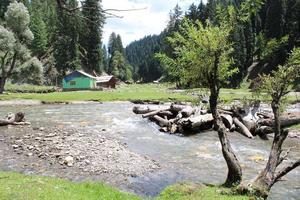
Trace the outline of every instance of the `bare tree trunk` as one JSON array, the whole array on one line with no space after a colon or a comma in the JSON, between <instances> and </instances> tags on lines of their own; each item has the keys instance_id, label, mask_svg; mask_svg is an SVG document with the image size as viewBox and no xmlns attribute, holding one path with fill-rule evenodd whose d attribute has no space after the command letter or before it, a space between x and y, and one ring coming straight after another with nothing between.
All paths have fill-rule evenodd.
<instances>
[{"instance_id":1,"label":"bare tree trunk","mask_svg":"<svg viewBox=\"0 0 300 200\"><path fill-rule=\"evenodd\" d=\"M0 77L0 94L3 94L6 81L6 77Z\"/></svg>"},{"instance_id":2,"label":"bare tree trunk","mask_svg":"<svg viewBox=\"0 0 300 200\"><path fill-rule=\"evenodd\" d=\"M258 176L255 180L253 184L253 188L257 191L258 195L264 197L265 199L268 195L268 193L273 185L277 180L276 179L276 169L281 162L280 156L282 151L282 145L286 138L287 138L288 132L287 130L281 130L281 126L279 116L280 118L280 113L279 109L280 105L279 101L273 101L272 104L272 108L274 115L274 129L275 135L270 153L268 161L265 168L264 169Z\"/></svg>"},{"instance_id":3,"label":"bare tree trunk","mask_svg":"<svg viewBox=\"0 0 300 200\"><path fill-rule=\"evenodd\" d=\"M227 178L224 184L227 187L231 187L235 185L240 183L242 179L242 170L238 160L232 148L229 140L227 136L228 132L217 110L217 103L219 92L219 90L211 87L210 104L210 106L214 120L214 126L215 128L218 132L219 139L222 146L222 150L223 156L227 164L228 169L228 173Z\"/></svg>"}]
</instances>

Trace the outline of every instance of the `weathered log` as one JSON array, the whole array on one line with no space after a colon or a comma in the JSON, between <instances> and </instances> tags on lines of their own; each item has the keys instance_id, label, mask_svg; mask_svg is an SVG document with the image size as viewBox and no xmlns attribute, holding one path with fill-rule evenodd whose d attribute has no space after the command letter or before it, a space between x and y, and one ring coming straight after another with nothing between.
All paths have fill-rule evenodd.
<instances>
[{"instance_id":1,"label":"weathered log","mask_svg":"<svg viewBox=\"0 0 300 200\"><path fill-rule=\"evenodd\" d=\"M168 111L168 109L164 109L166 110L156 110L142 115L143 118L146 118L151 117L157 115L161 112Z\"/></svg>"},{"instance_id":2,"label":"weathered log","mask_svg":"<svg viewBox=\"0 0 300 200\"><path fill-rule=\"evenodd\" d=\"M247 127L239 120L235 117L233 119L234 124L238 127L239 127L241 133L251 139L253 139L253 136Z\"/></svg>"},{"instance_id":3,"label":"weathered log","mask_svg":"<svg viewBox=\"0 0 300 200\"><path fill-rule=\"evenodd\" d=\"M268 134L274 133L274 129L272 127L266 126L262 126L258 127L255 131L255 135L258 135L261 139L266 140L270 139L268 138Z\"/></svg>"},{"instance_id":4,"label":"weathered log","mask_svg":"<svg viewBox=\"0 0 300 200\"><path fill-rule=\"evenodd\" d=\"M158 123L159 126L164 127L169 127L171 125L169 121L157 115L155 115L152 117L152 121L153 120Z\"/></svg>"},{"instance_id":5,"label":"weathered log","mask_svg":"<svg viewBox=\"0 0 300 200\"><path fill-rule=\"evenodd\" d=\"M9 113L4 119L0 119L0 126L15 125L29 125L27 124L29 123L25 124L24 120L25 114L21 112L19 112L15 114Z\"/></svg>"},{"instance_id":6,"label":"weathered log","mask_svg":"<svg viewBox=\"0 0 300 200\"><path fill-rule=\"evenodd\" d=\"M183 118L181 111L175 118L170 120L170 123L177 123L181 118L182 120L182 116Z\"/></svg>"},{"instance_id":7,"label":"weathered log","mask_svg":"<svg viewBox=\"0 0 300 200\"><path fill-rule=\"evenodd\" d=\"M177 113L181 111L188 106L183 105L180 105L172 104L170 107L170 111L175 112Z\"/></svg>"},{"instance_id":8,"label":"weathered log","mask_svg":"<svg viewBox=\"0 0 300 200\"><path fill-rule=\"evenodd\" d=\"M298 117L291 117L293 118L285 117L281 117L280 119L282 128L292 126L298 124L300 124L300 116L296 116ZM263 119L258 122L258 124L262 126L266 126L273 127L274 125L274 120L272 119Z\"/></svg>"},{"instance_id":9,"label":"weathered log","mask_svg":"<svg viewBox=\"0 0 300 200\"><path fill-rule=\"evenodd\" d=\"M155 111L156 110L151 109L147 106L148 107L142 106L144 107L138 106L134 106L133 108L133 112L136 114L144 114Z\"/></svg>"},{"instance_id":10,"label":"weathered log","mask_svg":"<svg viewBox=\"0 0 300 200\"><path fill-rule=\"evenodd\" d=\"M231 115L225 114L221 114L222 120L226 128L231 129L233 124L233 119Z\"/></svg>"},{"instance_id":11,"label":"weathered log","mask_svg":"<svg viewBox=\"0 0 300 200\"><path fill-rule=\"evenodd\" d=\"M191 107L192 106L189 106L185 107L185 108L181 110L182 116L185 118L189 117L195 113L196 109Z\"/></svg>"},{"instance_id":12,"label":"weathered log","mask_svg":"<svg viewBox=\"0 0 300 200\"><path fill-rule=\"evenodd\" d=\"M178 121L178 128L181 133L184 134L194 133L198 131L208 130L212 128L213 124L213 118L212 114L208 114L204 115L195 116L188 118L184 118Z\"/></svg>"},{"instance_id":13,"label":"weathered log","mask_svg":"<svg viewBox=\"0 0 300 200\"><path fill-rule=\"evenodd\" d=\"M159 116L164 117L172 117L173 115L173 113L169 111L162 111L158 113Z\"/></svg>"}]
</instances>

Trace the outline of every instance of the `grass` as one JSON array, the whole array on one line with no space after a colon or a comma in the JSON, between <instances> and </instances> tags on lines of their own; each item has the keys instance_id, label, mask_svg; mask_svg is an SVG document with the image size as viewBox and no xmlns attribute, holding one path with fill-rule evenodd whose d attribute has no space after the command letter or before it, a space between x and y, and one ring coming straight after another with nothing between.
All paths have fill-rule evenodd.
<instances>
[{"instance_id":1,"label":"grass","mask_svg":"<svg viewBox=\"0 0 300 200\"><path fill-rule=\"evenodd\" d=\"M0 172L0 200L142 200L142 198L136 195L120 191L104 184L92 183L74 183L65 180L54 178L44 177L32 175L29 176L11 172ZM180 183L167 188L154 200L247 200L250 198L246 196L235 195L228 189L217 187L211 187L189 183Z\"/></svg>"},{"instance_id":2,"label":"grass","mask_svg":"<svg viewBox=\"0 0 300 200\"><path fill-rule=\"evenodd\" d=\"M219 187L211 187L194 184L188 183L180 183L182 184L177 184L169 187L164 190L157 199L158 200L249 200L249 196L242 196L233 194L229 189L227 189Z\"/></svg>"},{"instance_id":3,"label":"grass","mask_svg":"<svg viewBox=\"0 0 300 200\"><path fill-rule=\"evenodd\" d=\"M300 124L298 124L296 125L289 127L292 129L300 130Z\"/></svg>"},{"instance_id":4,"label":"grass","mask_svg":"<svg viewBox=\"0 0 300 200\"><path fill-rule=\"evenodd\" d=\"M141 198L135 195L119 191L103 184L89 183L82 183L78 184L67 181L60 179L51 178L35 176L28 176L15 173L0 172L0 200L140 200Z\"/></svg>"},{"instance_id":5,"label":"grass","mask_svg":"<svg viewBox=\"0 0 300 200\"><path fill-rule=\"evenodd\" d=\"M39 100L47 102L57 102L80 101L90 101L88 100L97 101L118 101L141 100L149 100L172 101L190 101L194 98L182 93L171 93L167 91L168 86L164 84L165 85L145 84L138 85L136 84L131 85L121 85L118 89L109 91L88 91L66 92L57 92L44 94L26 93L15 93L0 95L0 100L23 99L30 99Z\"/></svg>"},{"instance_id":6,"label":"grass","mask_svg":"<svg viewBox=\"0 0 300 200\"><path fill-rule=\"evenodd\" d=\"M119 86L116 90L106 91L88 91L66 92L56 92L43 94L39 93L12 93L0 95L0 100L24 99L35 100L40 100L46 102L59 102L82 101L101 101L103 102L114 101L148 100L171 101L190 101L195 102L199 101L196 95L203 94L209 94L202 89L189 89L184 91L178 92L173 92L168 89L174 86L170 84L133 84L131 85L123 85ZM222 89L220 93L220 98L225 104L233 101L234 100L256 100L257 98L253 96L252 92L248 89ZM45 90L50 87L39 86L21 85L23 86L8 85L8 87L15 88L20 88L20 90L25 91L31 87L36 91L41 91ZM300 102L300 97L294 95L291 95L287 97L288 103ZM271 100L262 95L258 98L264 102Z\"/></svg>"},{"instance_id":7,"label":"grass","mask_svg":"<svg viewBox=\"0 0 300 200\"><path fill-rule=\"evenodd\" d=\"M56 87L52 86L39 86L35 85L25 84L20 85L16 84L7 83L5 86L5 88L7 92L18 93L47 93L56 91Z\"/></svg>"}]
</instances>

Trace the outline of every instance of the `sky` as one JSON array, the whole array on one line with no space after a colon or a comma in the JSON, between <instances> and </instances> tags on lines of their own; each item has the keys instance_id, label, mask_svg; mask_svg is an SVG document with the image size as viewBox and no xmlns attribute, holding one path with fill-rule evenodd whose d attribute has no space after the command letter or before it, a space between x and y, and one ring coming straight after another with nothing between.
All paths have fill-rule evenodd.
<instances>
[{"instance_id":1,"label":"sky","mask_svg":"<svg viewBox=\"0 0 300 200\"><path fill-rule=\"evenodd\" d=\"M104 9L135 9L146 8L141 10L128 12L124 12L114 13L123 16L123 18L108 18L104 27L103 38L104 45L108 43L109 35L113 32L121 35L124 47L128 45L131 42L142 38L147 35L158 34L166 27L169 17L169 12L176 6L177 2L183 10L183 11L187 10L189 6L193 3L199 4L200 0L102 0L102 4ZM206 0L202 1L206 3Z\"/></svg>"}]
</instances>

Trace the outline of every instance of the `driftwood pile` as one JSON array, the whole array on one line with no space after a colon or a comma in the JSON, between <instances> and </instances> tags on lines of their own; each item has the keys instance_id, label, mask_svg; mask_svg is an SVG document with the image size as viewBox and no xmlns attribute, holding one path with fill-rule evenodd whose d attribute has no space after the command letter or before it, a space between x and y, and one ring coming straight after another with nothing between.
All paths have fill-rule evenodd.
<instances>
[{"instance_id":1,"label":"driftwood pile","mask_svg":"<svg viewBox=\"0 0 300 200\"><path fill-rule=\"evenodd\" d=\"M11 113L9 113L2 119L0 119L0 126L15 125L30 125L30 122L26 122L25 119L25 114L21 112L19 112L15 114Z\"/></svg>"},{"instance_id":2,"label":"driftwood pile","mask_svg":"<svg viewBox=\"0 0 300 200\"><path fill-rule=\"evenodd\" d=\"M147 118L161 126L160 131L173 134L176 133L180 133L184 135L194 134L199 132L213 129L213 117L209 110L203 109L189 105L181 105L171 104L170 106L160 105L155 106L153 105L141 105L133 107L133 112L136 114L141 114L143 118ZM232 131L236 131L251 139L258 135L263 139L268 139L267 135L273 133L273 126L274 122L273 115L267 112L260 111L260 106L258 104L245 107L232 107L228 109L219 109L220 116L222 117L223 122L228 130ZM300 123L300 113L295 113L293 114L285 115L281 120L283 128L296 124Z\"/></svg>"}]
</instances>

